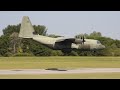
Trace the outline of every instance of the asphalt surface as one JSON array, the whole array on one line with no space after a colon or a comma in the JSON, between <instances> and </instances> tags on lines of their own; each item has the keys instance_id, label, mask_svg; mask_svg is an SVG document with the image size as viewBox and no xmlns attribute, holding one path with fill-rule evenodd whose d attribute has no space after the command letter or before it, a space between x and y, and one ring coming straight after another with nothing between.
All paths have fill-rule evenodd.
<instances>
[{"instance_id":1,"label":"asphalt surface","mask_svg":"<svg viewBox=\"0 0 120 90\"><path fill-rule=\"evenodd\" d=\"M55 70L51 70L39 69L16 69L4 70L0 70L0 75L4 75L15 74L19 74L17 75L24 74L70 74L85 73L107 73L120 72L120 68L78 68L80 69L75 69L64 71L60 70L62 71Z\"/></svg>"}]
</instances>

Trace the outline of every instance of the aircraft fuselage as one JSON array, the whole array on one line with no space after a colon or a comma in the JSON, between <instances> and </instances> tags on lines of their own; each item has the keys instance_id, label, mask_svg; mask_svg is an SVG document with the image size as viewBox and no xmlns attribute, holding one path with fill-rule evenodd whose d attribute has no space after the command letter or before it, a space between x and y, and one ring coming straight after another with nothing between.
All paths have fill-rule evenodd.
<instances>
[{"instance_id":1,"label":"aircraft fuselage","mask_svg":"<svg viewBox=\"0 0 120 90\"><path fill-rule=\"evenodd\" d=\"M87 41L83 44L79 44L71 43L72 44L68 43L57 43L56 41L60 39L61 38L55 38L49 37L38 35L34 35L33 37L33 41L34 40L52 49L57 50L72 49L87 50L97 50L105 48L105 46L100 43L96 43L98 42L98 40L86 39L84 40Z\"/></svg>"}]
</instances>

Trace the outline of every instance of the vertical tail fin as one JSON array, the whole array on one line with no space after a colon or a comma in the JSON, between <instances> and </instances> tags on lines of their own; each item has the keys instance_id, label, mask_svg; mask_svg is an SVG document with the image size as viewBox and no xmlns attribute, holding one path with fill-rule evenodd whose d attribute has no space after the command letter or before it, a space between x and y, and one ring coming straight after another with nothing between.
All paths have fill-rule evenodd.
<instances>
[{"instance_id":1,"label":"vertical tail fin","mask_svg":"<svg viewBox=\"0 0 120 90\"><path fill-rule=\"evenodd\" d=\"M32 38L33 36L34 29L30 20L28 16L23 16L23 17L20 29L19 36L19 37L26 38Z\"/></svg>"}]
</instances>

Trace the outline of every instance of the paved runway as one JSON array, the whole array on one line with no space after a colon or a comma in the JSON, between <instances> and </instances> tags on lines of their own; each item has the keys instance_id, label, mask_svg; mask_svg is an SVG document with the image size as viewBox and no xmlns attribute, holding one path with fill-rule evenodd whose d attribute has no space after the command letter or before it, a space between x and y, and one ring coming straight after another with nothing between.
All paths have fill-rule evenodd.
<instances>
[{"instance_id":1,"label":"paved runway","mask_svg":"<svg viewBox=\"0 0 120 90\"><path fill-rule=\"evenodd\" d=\"M70 74L85 73L107 73L120 72L120 68L78 68L80 69L75 69L64 71L56 71L52 70L38 69L19 69L15 70L17 69L4 70L0 70L0 75L4 75L15 74L20 74L18 75L23 74Z\"/></svg>"}]
</instances>

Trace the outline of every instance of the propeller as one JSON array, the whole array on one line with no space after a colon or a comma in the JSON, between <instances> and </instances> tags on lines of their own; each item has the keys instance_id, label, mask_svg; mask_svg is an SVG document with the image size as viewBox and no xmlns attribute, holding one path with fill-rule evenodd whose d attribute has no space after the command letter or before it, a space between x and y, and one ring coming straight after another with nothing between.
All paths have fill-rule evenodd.
<instances>
[{"instance_id":1,"label":"propeller","mask_svg":"<svg viewBox=\"0 0 120 90\"><path fill-rule=\"evenodd\" d=\"M82 37L81 35L79 39L75 39L74 43L77 44L84 44L85 40L83 34Z\"/></svg>"},{"instance_id":2,"label":"propeller","mask_svg":"<svg viewBox=\"0 0 120 90\"><path fill-rule=\"evenodd\" d=\"M82 40L82 44L84 44L85 40L83 35L81 38Z\"/></svg>"}]
</instances>

